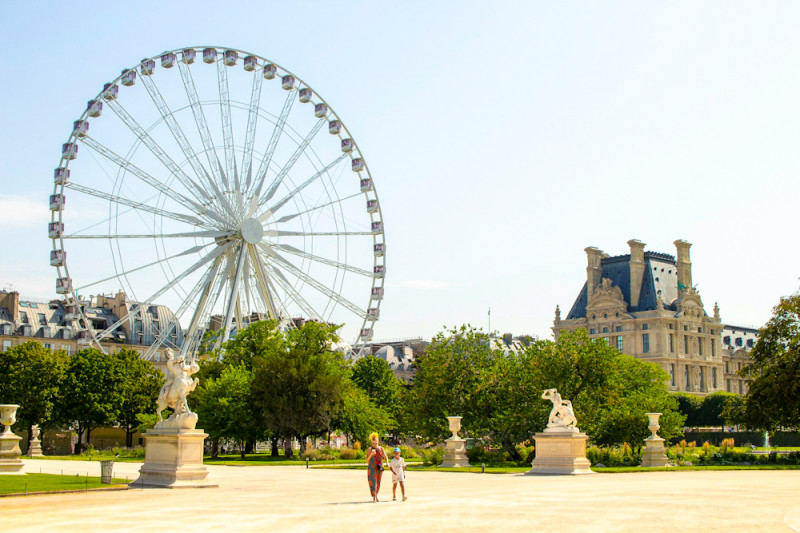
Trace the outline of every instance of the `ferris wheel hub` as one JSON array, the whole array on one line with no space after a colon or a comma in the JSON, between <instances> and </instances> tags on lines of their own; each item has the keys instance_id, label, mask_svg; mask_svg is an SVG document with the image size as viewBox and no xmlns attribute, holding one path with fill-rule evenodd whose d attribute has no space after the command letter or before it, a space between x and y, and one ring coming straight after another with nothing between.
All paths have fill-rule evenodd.
<instances>
[{"instance_id":1,"label":"ferris wheel hub","mask_svg":"<svg viewBox=\"0 0 800 533\"><path fill-rule=\"evenodd\" d=\"M242 224L240 231L241 236L248 244L256 244L262 241L264 232L262 224L256 218L247 218Z\"/></svg>"}]
</instances>

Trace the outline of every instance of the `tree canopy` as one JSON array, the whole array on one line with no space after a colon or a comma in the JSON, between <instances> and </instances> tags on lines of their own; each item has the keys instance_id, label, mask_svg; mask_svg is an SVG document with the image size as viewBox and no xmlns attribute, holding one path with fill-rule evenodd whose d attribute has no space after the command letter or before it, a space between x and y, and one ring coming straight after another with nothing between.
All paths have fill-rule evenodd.
<instances>
[{"instance_id":1,"label":"tree canopy","mask_svg":"<svg viewBox=\"0 0 800 533\"><path fill-rule=\"evenodd\" d=\"M750 353L751 362L742 369L741 374L750 379L748 392L743 405L739 409L739 422L752 429L767 430L774 430L780 427L797 428L800 424L800 292L791 296L783 298L773 310L773 316L759 332L759 338Z\"/></svg>"},{"instance_id":2,"label":"tree canopy","mask_svg":"<svg viewBox=\"0 0 800 533\"><path fill-rule=\"evenodd\" d=\"M22 424L28 430L35 424L46 427L54 423L55 409L67 366L67 355L62 351L53 352L37 341L28 341L5 351L0 358L0 402L20 405L17 415L18 424Z\"/></svg>"}]
</instances>

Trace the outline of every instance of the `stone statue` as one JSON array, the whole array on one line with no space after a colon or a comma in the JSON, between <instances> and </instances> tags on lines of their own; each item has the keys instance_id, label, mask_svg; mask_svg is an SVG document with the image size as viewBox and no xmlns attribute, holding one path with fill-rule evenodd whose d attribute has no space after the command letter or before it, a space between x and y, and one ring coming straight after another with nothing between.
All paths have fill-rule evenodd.
<instances>
[{"instance_id":1,"label":"stone statue","mask_svg":"<svg viewBox=\"0 0 800 533\"><path fill-rule=\"evenodd\" d=\"M695 365L692 368L692 382L694 390L700 391L701 387L700 378L700 373L699 366Z\"/></svg>"},{"instance_id":2,"label":"stone statue","mask_svg":"<svg viewBox=\"0 0 800 533\"><path fill-rule=\"evenodd\" d=\"M199 366L196 362L186 363L183 355L175 358L172 350L167 350L167 365L168 373L167 380L162 387L158 398L157 411L159 422L155 424L155 429L194 429L197 421L197 415L191 412L186 399L188 394L194 390L199 382L198 378L191 379L191 375L199 371ZM174 412L167 420L162 420L161 411L168 407L172 408Z\"/></svg>"},{"instance_id":3,"label":"stone statue","mask_svg":"<svg viewBox=\"0 0 800 533\"><path fill-rule=\"evenodd\" d=\"M720 310L717 302L716 301L713 310L714 314L714 318L718 319L720 318L720 314L719 312Z\"/></svg>"},{"instance_id":4,"label":"stone statue","mask_svg":"<svg viewBox=\"0 0 800 533\"><path fill-rule=\"evenodd\" d=\"M577 421L570 400L563 400L556 389L548 389L543 392L542 399L549 400L554 404L548 419L548 424L545 431L552 431L556 430L561 431L578 431L577 427Z\"/></svg>"},{"instance_id":5,"label":"stone statue","mask_svg":"<svg viewBox=\"0 0 800 533\"><path fill-rule=\"evenodd\" d=\"M561 321L561 314L560 307L561 306L557 305L555 311L555 320L556 322Z\"/></svg>"}]
</instances>

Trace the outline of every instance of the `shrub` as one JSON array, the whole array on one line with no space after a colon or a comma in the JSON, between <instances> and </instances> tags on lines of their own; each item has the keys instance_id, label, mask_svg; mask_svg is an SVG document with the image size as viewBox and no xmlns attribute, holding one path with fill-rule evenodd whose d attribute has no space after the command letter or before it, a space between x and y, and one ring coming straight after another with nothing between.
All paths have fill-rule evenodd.
<instances>
[{"instance_id":1,"label":"shrub","mask_svg":"<svg viewBox=\"0 0 800 533\"><path fill-rule=\"evenodd\" d=\"M422 450L421 451L421 457L425 465L438 465L442 463L444 455L444 449L441 447L432 447Z\"/></svg>"},{"instance_id":2,"label":"shrub","mask_svg":"<svg viewBox=\"0 0 800 533\"><path fill-rule=\"evenodd\" d=\"M304 460L308 459L312 461L323 461L334 460L336 457L332 454L328 453L324 453L322 449L311 449L313 450L308 450L301 455L301 459Z\"/></svg>"},{"instance_id":3,"label":"shrub","mask_svg":"<svg viewBox=\"0 0 800 533\"><path fill-rule=\"evenodd\" d=\"M339 453L339 458L345 460L361 459L365 457L365 453L363 451L350 448L342 448Z\"/></svg>"},{"instance_id":4,"label":"shrub","mask_svg":"<svg viewBox=\"0 0 800 533\"><path fill-rule=\"evenodd\" d=\"M419 457L418 453L417 452L414 448L403 445L399 446L401 450L401 455L405 458L407 459Z\"/></svg>"},{"instance_id":5,"label":"shrub","mask_svg":"<svg viewBox=\"0 0 800 533\"><path fill-rule=\"evenodd\" d=\"M353 445L353 449L360 451L362 448L361 444L359 441L355 441Z\"/></svg>"}]
</instances>

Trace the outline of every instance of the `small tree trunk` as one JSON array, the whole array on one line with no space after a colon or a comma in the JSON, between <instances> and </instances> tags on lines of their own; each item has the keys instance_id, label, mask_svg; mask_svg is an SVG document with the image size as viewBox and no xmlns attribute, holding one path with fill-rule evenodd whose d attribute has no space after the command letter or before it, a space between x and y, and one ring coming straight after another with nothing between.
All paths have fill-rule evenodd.
<instances>
[{"instance_id":1,"label":"small tree trunk","mask_svg":"<svg viewBox=\"0 0 800 533\"><path fill-rule=\"evenodd\" d=\"M293 452L291 438L286 437L288 438L284 438L284 454L286 459L288 459L292 458L294 454Z\"/></svg>"},{"instance_id":2,"label":"small tree trunk","mask_svg":"<svg viewBox=\"0 0 800 533\"><path fill-rule=\"evenodd\" d=\"M249 443L241 442L240 445L240 459L244 461L246 457L247 449L247 444Z\"/></svg>"},{"instance_id":3,"label":"small tree trunk","mask_svg":"<svg viewBox=\"0 0 800 533\"><path fill-rule=\"evenodd\" d=\"M211 440L211 454L212 458L217 458L219 454L219 438L216 438Z\"/></svg>"},{"instance_id":4,"label":"small tree trunk","mask_svg":"<svg viewBox=\"0 0 800 533\"><path fill-rule=\"evenodd\" d=\"M126 426L126 446L127 448L131 448L133 446L132 441L133 443L133 436L135 432L135 429L130 426Z\"/></svg>"},{"instance_id":5,"label":"small tree trunk","mask_svg":"<svg viewBox=\"0 0 800 533\"><path fill-rule=\"evenodd\" d=\"M254 453L255 445L255 441L251 440L247 440L245 444L245 453L251 454Z\"/></svg>"}]
</instances>

